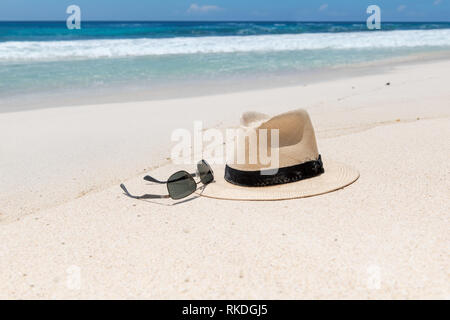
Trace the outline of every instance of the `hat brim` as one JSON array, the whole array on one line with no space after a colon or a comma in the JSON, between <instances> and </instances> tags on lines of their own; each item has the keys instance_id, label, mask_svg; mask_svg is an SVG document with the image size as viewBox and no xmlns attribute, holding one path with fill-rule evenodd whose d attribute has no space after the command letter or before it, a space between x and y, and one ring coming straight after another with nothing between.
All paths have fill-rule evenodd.
<instances>
[{"instance_id":1,"label":"hat brim","mask_svg":"<svg viewBox=\"0 0 450 320\"><path fill-rule=\"evenodd\" d=\"M224 175L225 165L211 165L215 175L215 181L207 185L199 194L206 197L218 199L229 200L259 201L282 200L310 197L327 193L341 189L355 182L359 177L359 173L356 169L341 163L329 160L323 159L324 173L318 176L300 181L272 186L260 187L244 187L235 185L228 182L224 179Z\"/></svg>"}]
</instances>

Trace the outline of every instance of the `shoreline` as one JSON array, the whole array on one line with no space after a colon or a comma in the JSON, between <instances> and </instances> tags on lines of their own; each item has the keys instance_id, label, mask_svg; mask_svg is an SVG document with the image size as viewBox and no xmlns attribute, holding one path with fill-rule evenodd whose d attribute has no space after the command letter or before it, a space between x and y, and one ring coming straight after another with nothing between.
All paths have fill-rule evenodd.
<instances>
[{"instance_id":1,"label":"shoreline","mask_svg":"<svg viewBox=\"0 0 450 320\"><path fill-rule=\"evenodd\" d=\"M105 88L87 89L63 89L55 93L46 92L38 93L15 94L8 98L0 97L0 113L18 112L50 108L123 103L132 101L137 102L182 99L208 96L288 87L303 86L345 78L365 75L369 76L388 72L392 68L448 60L449 49L430 52L412 53L408 55L382 59L371 62L363 62L301 71L268 73L209 80L204 79L195 81L169 83L150 87L140 87L124 85L113 86Z\"/></svg>"}]
</instances>

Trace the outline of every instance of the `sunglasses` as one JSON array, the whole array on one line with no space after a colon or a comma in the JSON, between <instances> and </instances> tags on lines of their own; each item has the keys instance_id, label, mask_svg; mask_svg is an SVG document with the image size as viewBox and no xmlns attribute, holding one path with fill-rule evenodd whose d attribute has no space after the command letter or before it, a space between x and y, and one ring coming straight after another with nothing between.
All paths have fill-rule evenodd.
<instances>
[{"instance_id":1,"label":"sunglasses","mask_svg":"<svg viewBox=\"0 0 450 320\"><path fill-rule=\"evenodd\" d=\"M128 197L136 199L147 199L170 198L177 200L187 197L196 191L198 183L202 182L205 186L213 181L214 181L214 173L210 166L205 160L202 160L197 163L197 173L189 173L183 170L175 173L170 176L167 181L161 181L148 175L143 178L144 180L160 184L167 184L168 195L162 195L146 194L139 196L135 196L130 194L124 184L119 185ZM199 177L201 181L196 182L193 177Z\"/></svg>"}]
</instances>

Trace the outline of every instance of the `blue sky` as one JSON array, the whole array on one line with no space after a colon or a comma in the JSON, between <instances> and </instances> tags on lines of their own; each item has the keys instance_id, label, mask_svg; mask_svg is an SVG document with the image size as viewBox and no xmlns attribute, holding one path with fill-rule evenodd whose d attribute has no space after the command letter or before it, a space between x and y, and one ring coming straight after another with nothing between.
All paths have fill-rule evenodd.
<instances>
[{"instance_id":1,"label":"blue sky","mask_svg":"<svg viewBox=\"0 0 450 320\"><path fill-rule=\"evenodd\" d=\"M450 21L450 0L312 0L308 1L298 0L0 0L0 20L64 20L68 16L65 12L68 5L75 4L81 7L83 20L276 20L315 21L365 21L367 16L366 11L367 6L373 4L380 6L383 21Z\"/></svg>"}]
</instances>

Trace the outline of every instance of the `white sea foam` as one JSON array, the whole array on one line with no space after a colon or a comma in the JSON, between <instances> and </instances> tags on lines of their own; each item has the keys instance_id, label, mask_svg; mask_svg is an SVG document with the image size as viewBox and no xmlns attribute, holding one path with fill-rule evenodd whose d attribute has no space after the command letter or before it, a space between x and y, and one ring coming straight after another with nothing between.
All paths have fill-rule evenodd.
<instances>
[{"instance_id":1,"label":"white sea foam","mask_svg":"<svg viewBox=\"0 0 450 320\"><path fill-rule=\"evenodd\" d=\"M450 29L441 29L439 30L418 30L374 32L327 33L284 35L237 36L219 37L204 37L152 39L89 40L36 42L32 41L26 42L0 42L0 61L28 61L84 59L92 59L106 57L123 57L180 54L215 53L250 52L333 49L359 49L440 46L450 46Z\"/></svg>"}]
</instances>

